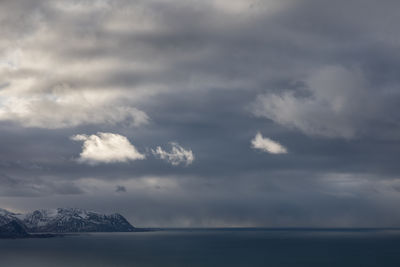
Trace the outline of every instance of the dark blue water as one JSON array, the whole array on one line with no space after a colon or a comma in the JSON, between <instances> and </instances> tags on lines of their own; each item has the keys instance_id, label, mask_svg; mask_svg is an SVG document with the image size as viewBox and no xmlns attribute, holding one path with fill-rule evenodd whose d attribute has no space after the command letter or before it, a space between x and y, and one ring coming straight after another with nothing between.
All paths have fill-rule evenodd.
<instances>
[{"instance_id":1,"label":"dark blue water","mask_svg":"<svg viewBox=\"0 0 400 267\"><path fill-rule=\"evenodd\" d=\"M43 239L0 240L0 266L10 267L19 266L53 266L133 266L137 267L152 266L227 266L231 267L240 266L269 266L273 267L288 266L326 267L333 266L387 266L400 267L400 231L396 230L294 230L243 229L229 230L209 230L168 230L138 233L104 234L89 234Z\"/></svg>"}]
</instances>

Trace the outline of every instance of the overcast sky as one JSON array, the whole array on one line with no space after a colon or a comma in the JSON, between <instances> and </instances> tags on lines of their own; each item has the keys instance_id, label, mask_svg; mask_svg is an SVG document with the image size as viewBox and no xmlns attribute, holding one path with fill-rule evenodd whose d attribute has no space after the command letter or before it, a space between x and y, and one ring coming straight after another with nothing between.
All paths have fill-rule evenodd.
<instances>
[{"instance_id":1,"label":"overcast sky","mask_svg":"<svg viewBox=\"0 0 400 267\"><path fill-rule=\"evenodd\" d=\"M120 212L136 226L179 226L354 227L400 227L400 52L400 2L393 0L374 1L370 0L134 0L62 1L2 0L0 8L0 207L24 213L39 208L77 207L104 212Z\"/></svg>"}]
</instances>

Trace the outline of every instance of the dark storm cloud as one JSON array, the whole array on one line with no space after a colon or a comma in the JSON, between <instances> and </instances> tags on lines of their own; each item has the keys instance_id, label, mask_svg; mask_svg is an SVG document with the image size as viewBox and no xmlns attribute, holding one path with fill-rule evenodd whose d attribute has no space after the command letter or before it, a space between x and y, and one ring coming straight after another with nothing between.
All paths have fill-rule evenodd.
<instances>
[{"instance_id":1,"label":"dark storm cloud","mask_svg":"<svg viewBox=\"0 0 400 267\"><path fill-rule=\"evenodd\" d=\"M398 168L400 121L398 110L400 102L398 40L398 1L261 1L236 0L177 1L2 1L0 12L1 27L0 56L0 131L0 197L5 206L21 210L43 207L72 206L103 210L119 210L138 225L165 226L399 226L400 217L395 204L399 199ZM76 164L81 152L81 144L70 140L71 135L112 133L124 136L147 158L139 161L98 165ZM168 147L170 141L193 151L195 159L190 165L173 166L152 156L151 149ZM288 154L273 155L253 150L250 143L258 131L287 148Z\"/></svg>"}]
</instances>

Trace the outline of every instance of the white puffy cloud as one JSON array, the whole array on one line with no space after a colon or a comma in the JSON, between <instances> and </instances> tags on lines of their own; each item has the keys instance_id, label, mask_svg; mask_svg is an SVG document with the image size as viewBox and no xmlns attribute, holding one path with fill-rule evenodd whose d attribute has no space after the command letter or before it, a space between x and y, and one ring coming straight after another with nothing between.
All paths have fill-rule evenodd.
<instances>
[{"instance_id":1,"label":"white puffy cloud","mask_svg":"<svg viewBox=\"0 0 400 267\"><path fill-rule=\"evenodd\" d=\"M145 155L140 153L129 141L126 137L118 134L110 133L105 133L99 132L99 133L91 135L78 134L71 137L72 140L77 141L83 141L82 151L78 160L78 162L82 163L86 163L91 165L95 165L101 163L105 163L124 162L145 159Z\"/></svg>"},{"instance_id":2,"label":"white puffy cloud","mask_svg":"<svg viewBox=\"0 0 400 267\"><path fill-rule=\"evenodd\" d=\"M255 137L251 140L252 148L257 149L273 154L285 154L287 153L287 149L279 143L268 138L262 136L262 134L258 132Z\"/></svg>"},{"instance_id":3,"label":"white puffy cloud","mask_svg":"<svg viewBox=\"0 0 400 267\"><path fill-rule=\"evenodd\" d=\"M182 163L186 165L190 165L194 160L195 158L193 152L189 149L185 149L177 143L173 142L169 143L171 144L172 148L170 152L168 152L164 150L159 146L157 146L155 150L153 149L151 150L153 154L154 155L166 161L175 166L176 166Z\"/></svg>"}]
</instances>

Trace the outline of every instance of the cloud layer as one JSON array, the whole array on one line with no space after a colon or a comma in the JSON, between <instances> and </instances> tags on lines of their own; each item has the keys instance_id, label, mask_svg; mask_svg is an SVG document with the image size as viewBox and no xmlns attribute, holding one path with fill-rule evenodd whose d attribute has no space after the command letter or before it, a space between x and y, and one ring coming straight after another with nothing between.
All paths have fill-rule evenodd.
<instances>
[{"instance_id":1,"label":"cloud layer","mask_svg":"<svg viewBox=\"0 0 400 267\"><path fill-rule=\"evenodd\" d=\"M121 135L112 133L105 133L101 132L91 135L83 135L81 134L72 136L71 139L75 141L83 141L82 151L78 160L78 162L83 163L87 163L91 165L95 165L101 163L107 163L124 162L145 159L145 155L138 152L136 148L131 144L127 138Z\"/></svg>"}]
</instances>

